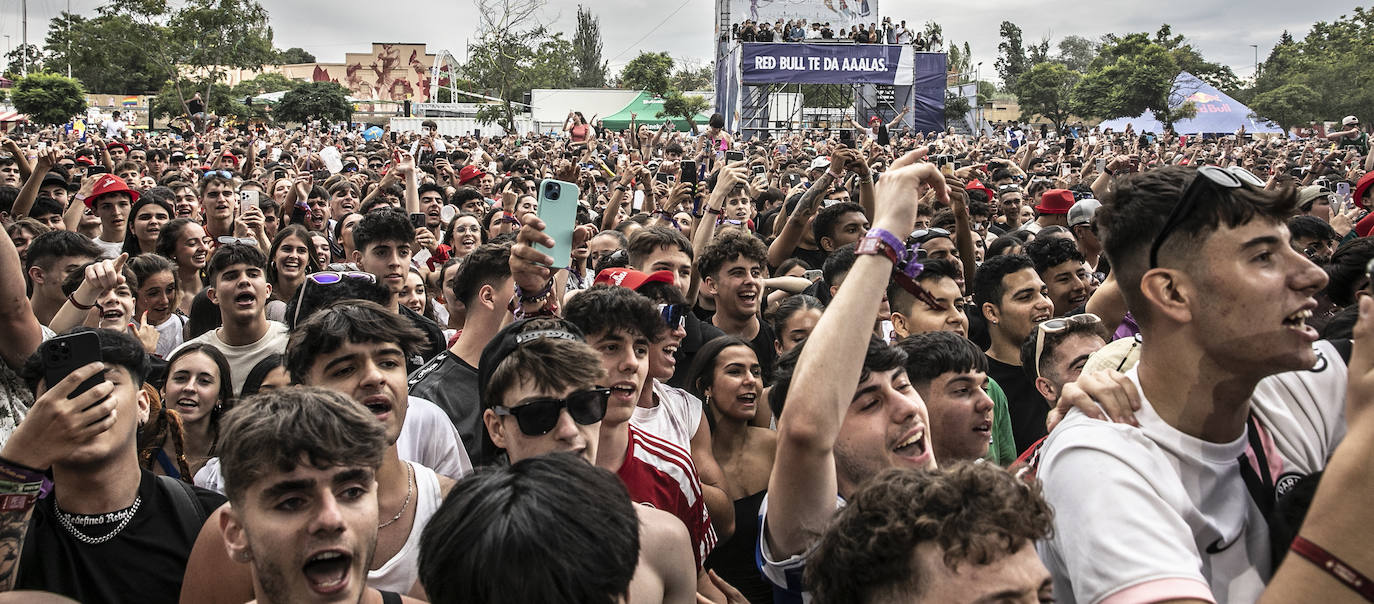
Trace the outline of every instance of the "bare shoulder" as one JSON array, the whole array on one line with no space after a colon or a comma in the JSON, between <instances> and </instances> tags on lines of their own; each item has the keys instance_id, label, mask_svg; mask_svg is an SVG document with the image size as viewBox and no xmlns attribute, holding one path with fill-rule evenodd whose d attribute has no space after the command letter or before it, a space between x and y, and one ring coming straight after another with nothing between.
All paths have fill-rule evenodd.
<instances>
[{"instance_id":1,"label":"bare shoulder","mask_svg":"<svg viewBox=\"0 0 1374 604\"><path fill-rule=\"evenodd\" d=\"M439 489L442 497L446 497L454 486L457 481L446 476L436 474L438 481Z\"/></svg>"},{"instance_id":2,"label":"bare shoulder","mask_svg":"<svg viewBox=\"0 0 1374 604\"><path fill-rule=\"evenodd\" d=\"M690 549L690 536L684 524L675 516L665 511L650 507L636 504L635 508L640 520L641 528L640 532L641 544L646 547L665 548L675 547L678 543L686 543Z\"/></svg>"}]
</instances>

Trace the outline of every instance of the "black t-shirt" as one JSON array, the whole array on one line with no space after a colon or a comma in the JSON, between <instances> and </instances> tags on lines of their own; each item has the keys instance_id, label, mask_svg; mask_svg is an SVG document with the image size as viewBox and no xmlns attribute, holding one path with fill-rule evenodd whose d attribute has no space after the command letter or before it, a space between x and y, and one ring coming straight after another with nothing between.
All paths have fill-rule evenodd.
<instances>
[{"instance_id":1,"label":"black t-shirt","mask_svg":"<svg viewBox=\"0 0 1374 604\"><path fill-rule=\"evenodd\" d=\"M1007 397L1008 407L1017 454L1022 453L1039 439L1047 435L1046 422L1050 406L1034 386L1034 382L1024 371L1022 367L1005 364L989 356L987 375L996 381Z\"/></svg>"},{"instance_id":2,"label":"black t-shirt","mask_svg":"<svg viewBox=\"0 0 1374 604\"><path fill-rule=\"evenodd\" d=\"M139 489L140 503L136 514L114 538L101 544L90 545L77 540L58 520L53 493L38 502L32 516L16 582L16 589L42 590L61 594L81 602L103 602L174 603L178 601L186 563L204 519L226 501L222 495L192 486L201 507L201 519L181 521L168 490L158 484L158 477L142 469ZM111 532L118 523L74 527L86 535L98 538ZM187 530L187 524L197 527L194 532Z\"/></svg>"},{"instance_id":3,"label":"black t-shirt","mask_svg":"<svg viewBox=\"0 0 1374 604\"><path fill-rule=\"evenodd\" d=\"M482 444L486 429L481 420L482 408L478 393L479 371L446 349L412 374L408 381L408 390L410 395L429 400L442 408L456 428L469 457L476 466L482 457Z\"/></svg>"},{"instance_id":4,"label":"black t-shirt","mask_svg":"<svg viewBox=\"0 0 1374 604\"><path fill-rule=\"evenodd\" d=\"M666 382L671 386L684 389L690 389L687 383L688 377L697 352L708 342L717 337L723 336L724 332L712 324L702 320L693 313L687 313L686 318L686 335L675 354L676 364L673 377Z\"/></svg>"},{"instance_id":5,"label":"black t-shirt","mask_svg":"<svg viewBox=\"0 0 1374 604\"><path fill-rule=\"evenodd\" d=\"M429 360L436 356L447 348L442 329L434 322L404 306L398 306L401 315L409 320L413 326L420 330L425 334L427 342L427 350L419 351L407 358L407 374L416 372Z\"/></svg>"},{"instance_id":6,"label":"black t-shirt","mask_svg":"<svg viewBox=\"0 0 1374 604\"><path fill-rule=\"evenodd\" d=\"M828 254L824 251L820 249L809 250L798 246L793 251L790 256L806 262L814 270L822 269Z\"/></svg>"},{"instance_id":7,"label":"black t-shirt","mask_svg":"<svg viewBox=\"0 0 1374 604\"><path fill-rule=\"evenodd\" d=\"M774 370L777 360L774 331L769 323L761 319L757 319L759 326L758 334L749 343L750 347L755 351L760 363L764 385L771 386L774 380Z\"/></svg>"}]
</instances>

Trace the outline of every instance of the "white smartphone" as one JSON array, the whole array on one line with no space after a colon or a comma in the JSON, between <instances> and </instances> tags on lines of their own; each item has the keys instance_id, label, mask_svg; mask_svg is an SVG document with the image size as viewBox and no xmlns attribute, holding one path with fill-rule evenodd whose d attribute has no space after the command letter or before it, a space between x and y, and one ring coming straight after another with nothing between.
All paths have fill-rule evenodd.
<instances>
[{"instance_id":1,"label":"white smartphone","mask_svg":"<svg viewBox=\"0 0 1374 604\"><path fill-rule=\"evenodd\" d=\"M251 208L259 208L260 194L257 190L246 190L239 192L239 213L242 214L246 212Z\"/></svg>"}]
</instances>

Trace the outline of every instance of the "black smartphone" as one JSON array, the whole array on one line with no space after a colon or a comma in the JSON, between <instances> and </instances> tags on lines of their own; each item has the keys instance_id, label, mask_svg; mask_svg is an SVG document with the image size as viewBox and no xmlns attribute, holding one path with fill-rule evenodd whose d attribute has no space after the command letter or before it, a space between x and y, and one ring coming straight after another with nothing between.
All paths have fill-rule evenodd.
<instances>
[{"instance_id":1,"label":"black smartphone","mask_svg":"<svg viewBox=\"0 0 1374 604\"><path fill-rule=\"evenodd\" d=\"M740 151L727 151L725 155L725 159L727 163L739 162L744 160L744 153Z\"/></svg>"},{"instance_id":2,"label":"black smartphone","mask_svg":"<svg viewBox=\"0 0 1374 604\"><path fill-rule=\"evenodd\" d=\"M330 178L331 174L328 169L323 169L312 172L312 176L317 183L323 183Z\"/></svg>"},{"instance_id":3,"label":"black smartphone","mask_svg":"<svg viewBox=\"0 0 1374 604\"><path fill-rule=\"evenodd\" d=\"M409 213L410 222L414 228L422 228L426 227L426 222L427 218L426 214L418 212Z\"/></svg>"},{"instance_id":4,"label":"black smartphone","mask_svg":"<svg viewBox=\"0 0 1374 604\"><path fill-rule=\"evenodd\" d=\"M798 186L801 181L801 176L795 173L789 173L787 177L789 188Z\"/></svg>"},{"instance_id":5,"label":"black smartphone","mask_svg":"<svg viewBox=\"0 0 1374 604\"><path fill-rule=\"evenodd\" d=\"M699 177L696 162L692 160L684 160L680 162L681 177L679 178L684 182L689 182L694 183L698 182Z\"/></svg>"},{"instance_id":6,"label":"black smartphone","mask_svg":"<svg viewBox=\"0 0 1374 604\"><path fill-rule=\"evenodd\" d=\"M659 172L655 174L655 180L658 182L670 185L672 185L673 181L673 176L668 173Z\"/></svg>"},{"instance_id":7,"label":"black smartphone","mask_svg":"<svg viewBox=\"0 0 1374 604\"><path fill-rule=\"evenodd\" d=\"M767 174L767 169L764 165L760 164L755 164L753 167L753 174L761 176Z\"/></svg>"},{"instance_id":8,"label":"black smartphone","mask_svg":"<svg viewBox=\"0 0 1374 604\"><path fill-rule=\"evenodd\" d=\"M839 132L839 142L846 147L854 147L854 131L850 129L841 129Z\"/></svg>"},{"instance_id":9,"label":"black smartphone","mask_svg":"<svg viewBox=\"0 0 1374 604\"><path fill-rule=\"evenodd\" d=\"M99 338L96 333L87 331L59 336L49 340L40 347L40 353L45 372L44 377L46 385L50 388L76 370L87 365L101 360ZM74 399L106 380L103 371L82 382L67 398Z\"/></svg>"}]
</instances>

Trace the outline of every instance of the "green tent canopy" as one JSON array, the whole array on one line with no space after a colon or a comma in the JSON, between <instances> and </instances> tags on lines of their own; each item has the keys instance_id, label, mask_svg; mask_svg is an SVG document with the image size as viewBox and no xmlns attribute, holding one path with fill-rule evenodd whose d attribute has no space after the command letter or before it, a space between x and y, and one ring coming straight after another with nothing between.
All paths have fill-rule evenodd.
<instances>
[{"instance_id":1,"label":"green tent canopy","mask_svg":"<svg viewBox=\"0 0 1374 604\"><path fill-rule=\"evenodd\" d=\"M599 118L605 127L616 132L629 128L632 113L637 114L636 122L640 124L662 124L668 117L660 118L656 116L663 110L664 100L654 96L647 92L641 92L634 100L615 114ZM691 129L687 121L679 116L673 116L672 120L679 131L686 131ZM710 114L700 113L693 119L697 126L704 129L709 121Z\"/></svg>"}]
</instances>

